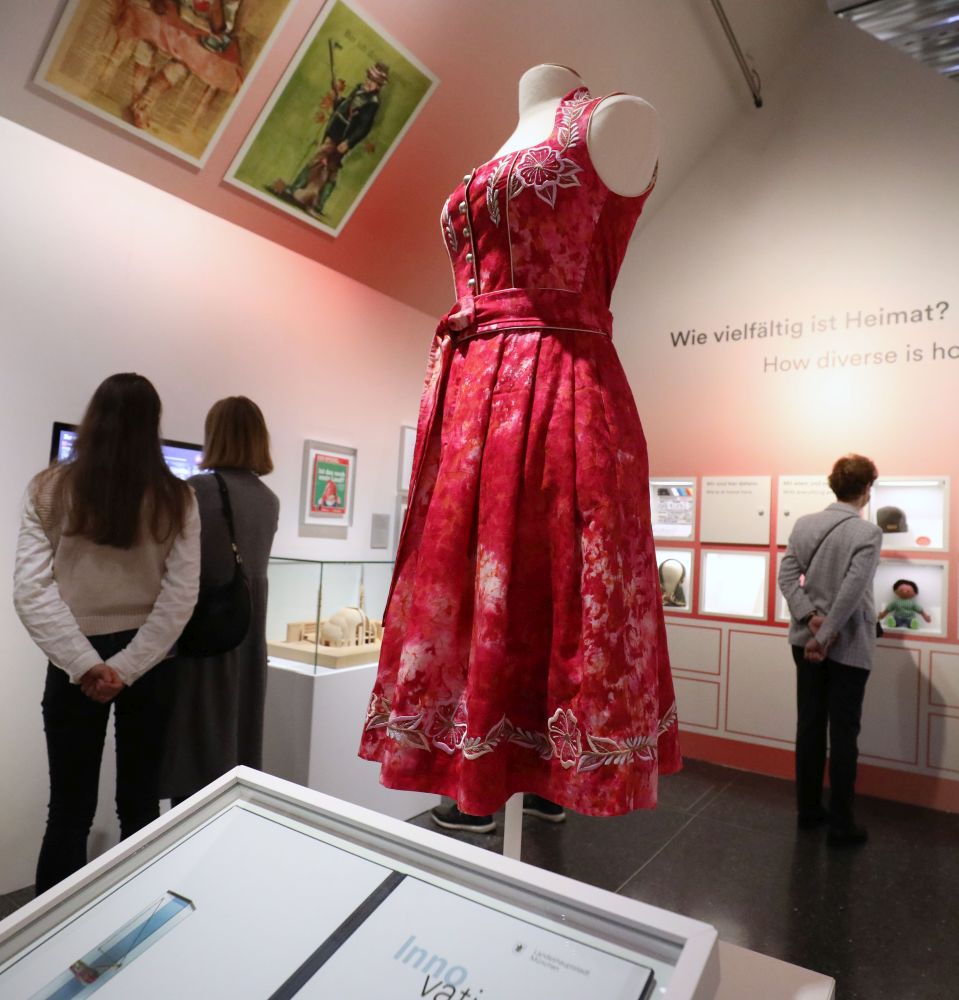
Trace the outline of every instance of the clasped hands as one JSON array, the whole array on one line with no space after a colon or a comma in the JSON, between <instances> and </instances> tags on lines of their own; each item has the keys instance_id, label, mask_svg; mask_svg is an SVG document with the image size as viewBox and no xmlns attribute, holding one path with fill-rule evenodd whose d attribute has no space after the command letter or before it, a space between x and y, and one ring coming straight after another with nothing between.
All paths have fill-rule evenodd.
<instances>
[{"instance_id":1,"label":"clasped hands","mask_svg":"<svg viewBox=\"0 0 959 1000\"><path fill-rule=\"evenodd\" d=\"M825 616L820 614L815 614L808 620L807 624L813 636L806 643L804 649L804 658L810 662L823 662L827 657L828 644L825 646L820 643L816 637L821 627L825 620Z\"/></svg>"},{"instance_id":2,"label":"clasped hands","mask_svg":"<svg viewBox=\"0 0 959 1000\"><path fill-rule=\"evenodd\" d=\"M104 662L89 669L81 676L79 684L84 695L100 703L107 703L117 696L123 689L125 685L115 670Z\"/></svg>"}]
</instances>

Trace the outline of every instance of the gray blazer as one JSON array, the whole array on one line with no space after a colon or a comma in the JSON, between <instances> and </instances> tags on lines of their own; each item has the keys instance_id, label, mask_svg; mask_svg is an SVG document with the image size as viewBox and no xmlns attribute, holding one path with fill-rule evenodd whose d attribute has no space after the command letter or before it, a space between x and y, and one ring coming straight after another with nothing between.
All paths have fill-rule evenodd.
<instances>
[{"instance_id":1,"label":"gray blazer","mask_svg":"<svg viewBox=\"0 0 959 1000\"><path fill-rule=\"evenodd\" d=\"M850 504L837 502L820 512L799 518L792 531L778 577L779 586L789 606L791 617L789 640L792 645L803 647L813 634L801 620L817 610L827 616L816 638L824 645L829 645L827 656L837 663L871 669L874 649L876 616L872 588L874 576L879 562L882 533L879 527L861 518L857 509ZM835 526L835 530L823 541L827 531ZM801 587L799 578L804 575L805 579Z\"/></svg>"}]
</instances>

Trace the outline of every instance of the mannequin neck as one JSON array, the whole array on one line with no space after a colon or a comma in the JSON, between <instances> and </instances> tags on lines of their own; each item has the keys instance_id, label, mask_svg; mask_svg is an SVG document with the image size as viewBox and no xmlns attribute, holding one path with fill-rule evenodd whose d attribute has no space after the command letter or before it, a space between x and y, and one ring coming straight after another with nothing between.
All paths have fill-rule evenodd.
<instances>
[{"instance_id":1,"label":"mannequin neck","mask_svg":"<svg viewBox=\"0 0 959 1000\"><path fill-rule=\"evenodd\" d=\"M524 73L519 84L519 120L513 133L496 155L501 156L543 141L551 132L557 108L561 100L570 92L585 85L581 78L573 71L565 67L551 64L542 64L534 67Z\"/></svg>"},{"instance_id":2,"label":"mannequin neck","mask_svg":"<svg viewBox=\"0 0 959 1000\"><path fill-rule=\"evenodd\" d=\"M545 105L555 108L559 101L569 92L585 85L582 79L572 70L566 67L552 64L543 64L533 67L524 73L519 82L519 112L520 120L543 109Z\"/></svg>"}]
</instances>

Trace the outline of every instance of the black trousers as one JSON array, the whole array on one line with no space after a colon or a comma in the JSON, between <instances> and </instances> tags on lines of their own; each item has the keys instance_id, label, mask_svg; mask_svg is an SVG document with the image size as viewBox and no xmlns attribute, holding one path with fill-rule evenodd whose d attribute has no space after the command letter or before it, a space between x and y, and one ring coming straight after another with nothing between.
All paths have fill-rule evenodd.
<instances>
[{"instance_id":1,"label":"black trousers","mask_svg":"<svg viewBox=\"0 0 959 1000\"><path fill-rule=\"evenodd\" d=\"M853 823L853 804L858 756L858 740L865 686L870 672L866 669L847 665L828 659L822 662L810 662L804 659L802 647L793 646L792 651L797 670L797 695L798 713L796 747L796 778L797 804L800 815L814 815L821 809L826 751L827 727L829 737L830 821L834 826L843 827Z\"/></svg>"},{"instance_id":2,"label":"black trousers","mask_svg":"<svg viewBox=\"0 0 959 1000\"><path fill-rule=\"evenodd\" d=\"M37 895L87 864L87 838L95 816L101 760L111 703L115 708L115 735L117 764L116 805L122 839L132 834L159 816L158 771L172 695L172 675L166 663L161 663L120 693L110 704L100 704L85 696L78 685L71 684L67 674L52 664L48 665L42 708L49 764L50 794L47 823L37 867L36 886ZM92 644L104 660L126 647L136 631L89 637Z\"/></svg>"}]
</instances>

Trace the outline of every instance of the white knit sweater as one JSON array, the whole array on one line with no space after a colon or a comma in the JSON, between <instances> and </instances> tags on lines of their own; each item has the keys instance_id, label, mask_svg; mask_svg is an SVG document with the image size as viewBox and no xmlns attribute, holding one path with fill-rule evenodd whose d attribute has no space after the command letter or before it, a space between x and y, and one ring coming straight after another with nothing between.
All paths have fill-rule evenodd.
<instances>
[{"instance_id":1,"label":"white knit sweater","mask_svg":"<svg viewBox=\"0 0 959 1000\"><path fill-rule=\"evenodd\" d=\"M85 672L102 661L86 637L135 629L138 633L126 648L107 661L128 685L168 655L194 608L198 591L200 560L200 525L197 504L192 494L182 532L159 544L144 530L142 540L129 549L99 545L81 537L61 535L59 524L51 527L52 487L48 478L40 489L36 478L29 486L23 503L14 577L14 604L24 626L52 663L62 668L76 684Z\"/></svg>"}]
</instances>

